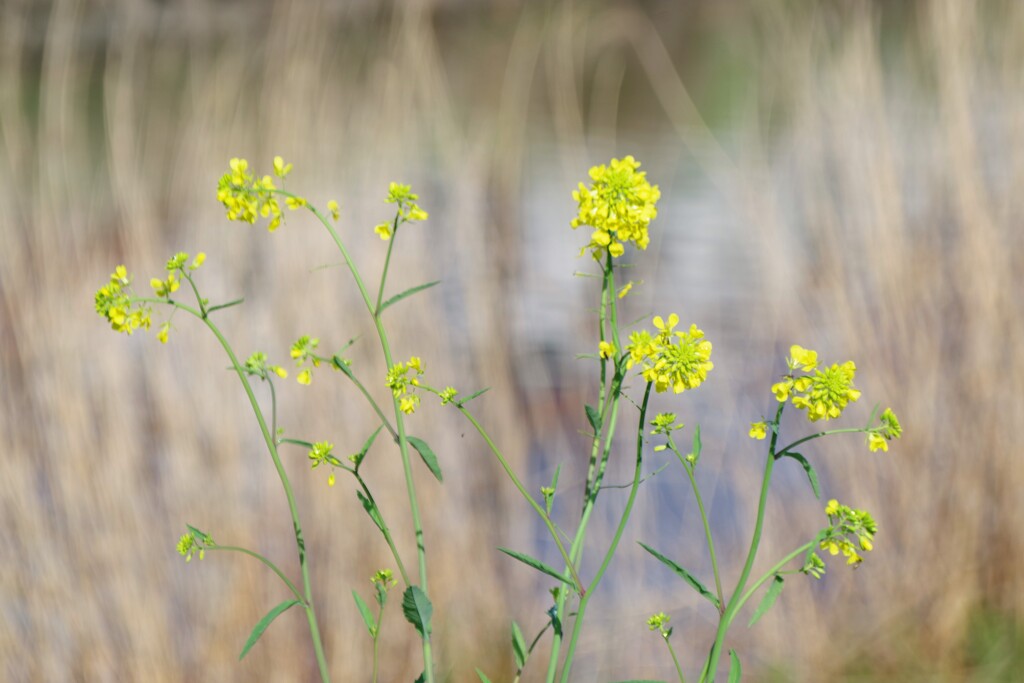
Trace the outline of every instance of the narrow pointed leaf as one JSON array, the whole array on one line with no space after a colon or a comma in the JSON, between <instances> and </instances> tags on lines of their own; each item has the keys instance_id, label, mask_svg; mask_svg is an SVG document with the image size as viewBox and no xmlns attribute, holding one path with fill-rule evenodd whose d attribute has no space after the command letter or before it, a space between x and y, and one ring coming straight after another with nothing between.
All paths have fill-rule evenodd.
<instances>
[{"instance_id":1,"label":"narrow pointed leaf","mask_svg":"<svg viewBox=\"0 0 1024 683\"><path fill-rule=\"evenodd\" d=\"M730 649L730 669L728 683L740 683L742 674L740 661L735 649Z\"/></svg>"},{"instance_id":2,"label":"narrow pointed leaf","mask_svg":"<svg viewBox=\"0 0 1024 683\"><path fill-rule=\"evenodd\" d=\"M694 431L692 446L693 463L695 466L700 457L702 449L702 445L700 425L697 424Z\"/></svg>"},{"instance_id":3,"label":"narrow pointed leaf","mask_svg":"<svg viewBox=\"0 0 1024 683\"><path fill-rule=\"evenodd\" d=\"M357 495L362 505L379 530L384 531L385 527L383 519L374 502L364 495L362 491L356 491Z\"/></svg>"},{"instance_id":4,"label":"narrow pointed leaf","mask_svg":"<svg viewBox=\"0 0 1024 683\"><path fill-rule=\"evenodd\" d=\"M423 461L439 482L443 482L443 478L439 463L436 456L427 443L421 439L408 435L407 440L415 449L420 455Z\"/></svg>"},{"instance_id":5,"label":"narrow pointed leaf","mask_svg":"<svg viewBox=\"0 0 1024 683\"><path fill-rule=\"evenodd\" d=\"M311 442L295 439L288 438L284 438L279 441L283 444L286 443L302 447L310 450L313 448L313 444Z\"/></svg>"},{"instance_id":6,"label":"narrow pointed leaf","mask_svg":"<svg viewBox=\"0 0 1024 683\"><path fill-rule=\"evenodd\" d=\"M644 543L641 542L638 544L682 578L692 587L711 602L716 608L720 608L719 599L698 580L684 568Z\"/></svg>"},{"instance_id":7,"label":"narrow pointed leaf","mask_svg":"<svg viewBox=\"0 0 1024 683\"><path fill-rule=\"evenodd\" d=\"M749 622L748 627L753 626L773 605L784 587L784 580L780 575L776 574L771 585L765 594Z\"/></svg>"},{"instance_id":8,"label":"narrow pointed leaf","mask_svg":"<svg viewBox=\"0 0 1024 683\"><path fill-rule=\"evenodd\" d=\"M459 407L463 406L467 403L476 398L489 391L490 387L488 387L483 389L479 390L465 398L459 400L455 402Z\"/></svg>"},{"instance_id":9,"label":"narrow pointed leaf","mask_svg":"<svg viewBox=\"0 0 1024 683\"><path fill-rule=\"evenodd\" d=\"M206 309L207 315L216 311L239 305L244 302L244 298L225 303L213 306Z\"/></svg>"},{"instance_id":10,"label":"narrow pointed leaf","mask_svg":"<svg viewBox=\"0 0 1024 683\"><path fill-rule=\"evenodd\" d=\"M479 678L481 683L493 683L478 667L475 670Z\"/></svg>"},{"instance_id":11,"label":"narrow pointed leaf","mask_svg":"<svg viewBox=\"0 0 1024 683\"><path fill-rule=\"evenodd\" d=\"M418 586L410 585L403 594L402 606L405 617L416 629L420 633L421 637L430 633L431 628L430 624L433 608L428 596Z\"/></svg>"},{"instance_id":12,"label":"narrow pointed leaf","mask_svg":"<svg viewBox=\"0 0 1024 683\"><path fill-rule=\"evenodd\" d=\"M524 668L528 654L528 651L525 639L518 624L513 620L511 625L513 653L517 668L520 672Z\"/></svg>"},{"instance_id":13,"label":"narrow pointed leaf","mask_svg":"<svg viewBox=\"0 0 1024 683\"><path fill-rule=\"evenodd\" d=\"M298 600L292 599L281 603L274 608L257 623L239 656L239 660L243 659L247 653L259 639L270 624L275 618L292 606L300 604Z\"/></svg>"},{"instance_id":14,"label":"narrow pointed leaf","mask_svg":"<svg viewBox=\"0 0 1024 683\"><path fill-rule=\"evenodd\" d=\"M501 547L498 550L531 567L556 579L561 583L568 583L564 576L556 570L537 559L523 553Z\"/></svg>"},{"instance_id":15,"label":"narrow pointed leaf","mask_svg":"<svg viewBox=\"0 0 1024 683\"><path fill-rule=\"evenodd\" d=\"M375 618L367 605L356 591L353 589L352 594L365 624L371 637L376 637L376 633L377 627Z\"/></svg>"},{"instance_id":16,"label":"narrow pointed leaf","mask_svg":"<svg viewBox=\"0 0 1024 683\"><path fill-rule=\"evenodd\" d=\"M804 469L811 485L813 493L820 500L820 489L818 477L814 469L808 460L799 453L786 451L784 455L798 461Z\"/></svg>"},{"instance_id":17,"label":"narrow pointed leaf","mask_svg":"<svg viewBox=\"0 0 1024 683\"><path fill-rule=\"evenodd\" d=\"M352 371L348 364L338 355L334 355L331 360L331 366L342 372L351 379L355 379Z\"/></svg>"},{"instance_id":18,"label":"narrow pointed leaf","mask_svg":"<svg viewBox=\"0 0 1024 683\"><path fill-rule=\"evenodd\" d=\"M390 298L386 301L382 303L378 313L383 311L392 305L414 294L437 285L442 281L433 281L431 282L416 286L404 291L401 293Z\"/></svg>"},{"instance_id":19,"label":"narrow pointed leaf","mask_svg":"<svg viewBox=\"0 0 1024 683\"><path fill-rule=\"evenodd\" d=\"M601 428L601 418L599 413L592 405L585 405L585 409L588 420L596 436L599 433Z\"/></svg>"},{"instance_id":20,"label":"narrow pointed leaf","mask_svg":"<svg viewBox=\"0 0 1024 683\"><path fill-rule=\"evenodd\" d=\"M561 464L558 464L555 471L552 479L551 488L557 491L557 486L560 474Z\"/></svg>"}]
</instances>

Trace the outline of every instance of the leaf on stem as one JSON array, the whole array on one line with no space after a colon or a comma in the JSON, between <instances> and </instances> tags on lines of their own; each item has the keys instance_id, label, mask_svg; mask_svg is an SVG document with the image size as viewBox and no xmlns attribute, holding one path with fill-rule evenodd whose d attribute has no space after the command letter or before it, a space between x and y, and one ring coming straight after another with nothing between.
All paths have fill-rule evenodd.
<instances>
[{"instance_id":1,"label":"leaf on stem","mask_svg":"<svg viewBox=\"0 0 1024 683\"><path fill-rule=\"evenodd\" d=\"M382 303L378 312L378 315L390 306L414 294L437 285L441 282L440 280L430 282L410 288Z\"/></svg>"},{"instance_id":2,"label":"leaf on stem","mask_svg":"<svg viewBox=\"0 0 1024 683\"><path fill-rule=\"evenodd\" d=\"M454 402L459 406L460 408L472 400L489 391L490 387L487 387L476 392L463 399Z\"/></svg>"},{"instance_id":3,"label":"leaf on stem","mask_svg":"<svg viewBox=\"0 0 1024 683\"><path fill-rule=\"evenodd\" d=\"M696 464L700 457L702 449L702 445L700 425L697 424L694 432L692 446L692 464L696 465Z\"/></svg>"},{"instance_id":4,"label":"leaf on stem","mask_svg":"<svg viewBox=\"0 0 1024 683\"><path fill-rule=\"evenodd\" d=\"M421 439L411 436L407 436L407 440L415 449L419 454L425 464L439 482L443 482L443 478L439 463L436 456L427 443Z\"/></svg>"},{"instance_id":5,"label":"leaf on stem","mask_svg":"<svg viewBox=\"0 0 1024 683\"><path fill-rule=\"evenodd\" d=\"M207 308L206 311L207 315L216 311L239 305L244 302L244 297L224 304L221 304Z\"/></svg>"},{"instance_id":6,"label":"leaf on stem","mask_svg":"<svg viewBox=\"0 0 1024 683\"><path fill-rule=\"evenodd\" d=\"M511 625L512 643L514 657L518 672L524 668L528 654L528 651L525 639L518 624L513 620Z\"/></svg>"},{"instance_id":7,"label":"leaf on stem","mask_svg":"<svg viewBox=\"0 0 1024 683\"><path fill-rule=\"evenodd\" d=\"M403 612L407 620L414 626L421 637L431 632L430 624L433 608L428 596L418 586L412 585L404 591L402 603Z\"/></svg>"},{"instance_id":8,"label":"leaf on stem","mask_svg":"<svg viewBox=\"0 0 1024 683\"><path fill-rule=\"evenodd\" d=\"M587 404L585 407L586 414L589 422L594 432L595 436L599 434L601 429L601 418L599 412L591 405Z\"/></svg>"},{"instance_id":9,"label":"leaf on stem","mask_svg":"<svg viewBox=\"0 0 1024 683\"><path fill-rule=\"evenodd\" d=\"M820 499L820 489L818 477L814 469L808 460L799 453L786 451L782 455L796 460L801 464L805 471L809 480L813 492L816 498Z\"/></svg>"},{"instance_id":10,"label":"leaf on stem","mask_svg":"<svg viewBox=\"0 0 1024 683\"><path fill-rule=\"evenodd\" d=\"M300 604L298 600L292 599L281 603L275 607L262 618L253 629L239 657L239 660L243 659L247 653L256 643L273 620L282 613L291 607Z\"/></svg>"},{"instance_id":11,"label":"leaf on stem","mask_svg":"<svg viewBox=\"0 0 1024 683\"><path fill-rule=\"evenodd\" d=\"M784 584L784 580L781 575L776 574L773 580L772 584L766 592L748 624L748 627L752 627L761 617L765 613L771 608L782 591Z\"/></svg>"},{"instance_id":12,"label":"leaf on stem","mask_svg":"<svg viewBox=\"0 0 1024 683\"><path fill-rule=\"evenodd\" d=\"M382 517L374 502L367 497L362 491L356 491L357 495L364 509L381 532L385 532L385 525Z\"/></svg>"},{"instance_id":13,"label":"leaf on stem","mask_svg":"<svg viewBox=\"0 0 1024 683\"><path fill-rule=\"evenodd\" d=\"M644 549L682 578L692 587L703 596L709 600L717 609L720 609L720 603L717 597L710 591L698 580L684 568L644 543L638 542Z\"/></svg>"},{"instance_id":14,"label":"leaf on stem","mask_svg":"<svg viewBox=\"0 0 1024 683\"><path fill-rule=\"evenodd\" d=\"M312 450L313 446L311 442L295 439L289 438L282 438L278 443L285 444L289 444L296 445L308 450Z\"/></svg>"},{"instance_id":15,"label":"leaf on stem","mask_svg":"<svg viewBox=\"0 0 1024 683\"><path fill-rule=\"evenodd\" d=\"M477 667L475 670L479 678L481 683L492 683L490 679Z\"/></svg>"},{"instance_id":16,"label":"leaf on stem","mask_svg":"<svg viewBox=\"0 0 1024 683\"><path fill-rule=\"evenodd\" d=\"M740 683L742 672L739 658L735 650L731 648L730 653L730 669L728 683Z\"/></svg>"},{"instance_id":17,"label":"leaf on stem","mask_svg":"<svg viewBox=\"0 0 1024 683\"><path fill-rule=\"evenodd\" d=\"M369 608L357 592L353 589L352 594L365 624L371 637L376 638L377 627L375 618Z\"/></svg>"},{"instance_id":18,"label":"leaf on stem","mask_svg":"<svg viewBox=\"0 0 1024 683\"><path fill-rule=\"evenodd\" d=\"M362 462L380 432L383 428L382 424L372 433L364 443L361 449L354 458L354 460L358 467Z\"/></svg>"},{"instance_id":19,"label":"leaf on stem","mask_svg":"<svg viewBox=\"0 0 1024 683\"><path fill-rule=\"evenodd\" d=\"M537 559L523 553L501 547L498 550L527 565L558 580L561 583L572 585L565 577L553 568Z\"/></svg>"}]
</instances>

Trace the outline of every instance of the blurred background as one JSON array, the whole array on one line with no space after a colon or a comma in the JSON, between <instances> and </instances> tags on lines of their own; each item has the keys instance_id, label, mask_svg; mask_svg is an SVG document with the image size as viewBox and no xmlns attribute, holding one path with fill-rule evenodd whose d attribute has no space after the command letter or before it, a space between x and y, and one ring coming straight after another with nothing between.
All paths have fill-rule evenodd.
<instances>
[{"instance_id":1,"label":"blurred background","mask_svg":"<svg viewBox=\"0 0 1024 683\"><path fill-rule=\"evenodd\" d=\"M624 323L674 311L713 340L715 369L703 388L654 403L704 433L700 477L729 587L735 582L752 526L765 444L747 439L747 427L776 405L769 391L793 342L816 349L827 363L855 359L862 396L840 426L861 425L877 401L896 410L906 434L888 453L869 453L861 437L819 442L805 451L822 476L823 496L873 511L880 526L875 550L855 573L834 562L822 581L793 576L776 607L752 630L738 624L731 639L753 681L1016 681L1024 679L1024 536L1019 525L1024 477L1018 436L1024 424L1024 232L1024 4L1012 0L681 2L410 1L8 0L0 5L0 536L0 678L9 681L302 681L316 676L306 623L298 610L282 615L241 664L236 660L251 627L287 593L264 567L241 555L211 554L186 566L173 547L189 522L221 542L252 547L299 575L285 500L244 396L214 338L194 321L176 316L170 344L113 334L93 312L92 294L120 262L144 284L176 250L208 253L198 282L212 301L247 300L217 317L240 354L261 350L282 364L299 334L318 336L327 351L359 336L349 353L357 373L384 399L383 360L349 274L321 228L299 213L277 232L227 221L214 197L216 181L234 155L267 173L276 153L296 165L287 185L319 205L341 202L340 232L371 281L386 250L371 228L391 215L383 200L390 180L412 184L431 220L404 230L397 246L390 292L437 278L444 283L392 309L387 319L396 356L421 355L434 385L493 389L475 403L477 412L534 491L563 464L556 516L569 529L577 519L587 454L583 403L596 401L596 342L597 283L590 258L577 256L588 235L570 230L572 191L590 166L633 153L664 194L647 252L626 252L635 291L624 302ZM433 445L446 475L442 486L417 465L429 553L440 671L446 681L470 681L477 665L497 681L511 679L510 617L532 638L546 621L549 581L494 550L504 545L557 561L544 532L468 424L427 400L409 427ZM678 462L645 483L626 538L589 612L574 676L579 681L672 677L672 661L644 622L655 611L670 613L683 666L694 677L713 635L715 610L635 545L643 539L705 578L710 575L695 505ZM299 499L327 653L336 681L368 678L371 646L349 591L371 596L371 574L392 561L344 476L333 489L300 449L282 451ZM292 438L333 441L339 454L355 452L373 429L373 416L344 378L321 370L310 387L280 382L281 423ZM798 466L777 467L760 570L813 535L825 520ZM414 556L398 459L382 440L363 468L407 558ZM395 601L385 623L382 680L412 680L421 657ZM582 575L592 576L627 494L609 489L601 499ZM626 441L613 457L607 482L627 482L633 457ZM546 663L545 638L524 676L537 681ZM637 413L625 408L619 431L627 437ZM795 419L785 427L795 439L811 428Z\"/></svg>"}]
</instances>

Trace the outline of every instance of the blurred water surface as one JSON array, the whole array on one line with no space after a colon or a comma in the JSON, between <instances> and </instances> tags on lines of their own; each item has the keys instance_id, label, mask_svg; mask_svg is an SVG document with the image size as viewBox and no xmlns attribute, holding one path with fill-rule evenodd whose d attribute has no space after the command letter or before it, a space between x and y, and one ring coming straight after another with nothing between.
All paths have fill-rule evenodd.
<instances>
[{"instance_id":1,"label":"blurred water surface","mask_svg":"<svg viewBox=\"0 0 1024 683\"><path fill-rule=\"evenodd\" d=\"M267 170L275 153L296 164L287 185L319 204L342 202L341 234L366 273L378 273L385 251L371 227L389 216L383 200L389 180L412 183L432 219L402 232L390 291L441 278L444 284L396 308L388 321L398 356L422 355L433 384L493 388L477 405L481 418L534 489L562 463L559 523L574 525L586 460L584 403L596 401L595 340L598 283L572 219L571 192L591 165L633 153L664 193L649 250L629 255L638 285L624 302L623 323L676 311L714 341L715 371L700 391L654 401L705 435L700 476L726 566L736 569L751 528L762 455L745 428L774 407L768 391L792 342L815 348L830 362L855 358L864 398L848 418L857 425L879 400L902 416L906 435L888 454L870 454L858 438L813 449L825 494L873 511L881 527L876 551L856 573L835 565L818 585L794 576L779 604L755 629L734 634L749 676L757 680L1020 680L1024 541L1015 520L1024 485L1017 435L1024 424L1024 342L1020 298L1024 109L1024 8L1013 2L820 3L526 2L96 2L57 0L0 4L0 438L6 454L0 480L0 655L4 680L309 680L316 671L301 614L284 614L241 664L236 657L252 625L284 594L274 578L245 558L217 555L186 566L173 550L186 522L272 557L297 574L285 503L241 391L209 334L177 317L170 345L112 335L92 312L91 294L121 262L143 283L177 250L208 253L200 281L211 300L247 299L219 320L240 354L262 349L280 363L299 334L317 335L328 350L359 336L350 354L360 375L382 398L382 361L350 276L313 222L297 214L276 234L226 221L212 189L232 156ZM426 405L411 424L438 452L446 482L421 481L442 672L452 681L470 680L475 665L499 680L511 669L507 620L515 617L530 636L544 624L548 583L493 550L501 544L556 561L539 527L479 440L456 416ZM684 666L700 661L713 631L714 611L635 547L642 539L708 577L696 511L678 467L647 481L619 555L591 608L575 676L580 681L670 676L671 664L643 621L654 611L671 613ZM344 478L332 489L299 451L285 453L303 518L328 656L338 681L364 676L371 652L349 592L390 559ZM281 386L281 421L289 435L358 450L374 421L351 387L322 372L311 387ZM816 533L821 513L798 468L781 466L775 483L762 566ZM383 447L366 466L371 484L407 555L413 553L398 461ZM388 681L419 674L409 630L392 617L384 645ZM593 528L584 574L594 572L626 496L609 490ZM632 467L629 408L608 481L625 482Z\"/></svg>"}]
</instances>

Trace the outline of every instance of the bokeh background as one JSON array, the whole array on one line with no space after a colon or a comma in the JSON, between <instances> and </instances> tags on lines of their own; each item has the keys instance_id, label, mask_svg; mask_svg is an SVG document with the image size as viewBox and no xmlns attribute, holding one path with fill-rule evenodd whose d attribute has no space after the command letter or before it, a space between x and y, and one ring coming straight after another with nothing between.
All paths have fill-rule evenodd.
<instances>
[{"instance_id":1,"label":"bokeh background","mask_svg":"<svg viewBox=\"0 0 1024 683\"><path fill-rule=\"evenodd\" d=\"M576 256L587 235L570 231L571 191L591 165L633 153L664 193L648 251L628 255L640 283L625 301L625 322L675 311L713 340L716 368L703 388L656 404L703 428L705 448L699 472L731 586L752 526L763 445L747 439L746 425L774 408L769 389L792 342L814 348L829 362L856 359L863 397L843 422L861 424L876 401L894 407L906 432L888 454L869 453L860 437L821 443L806 452L821 473L824 495L873 511L881 527L875 551L856 573L835 563L821 582L794 576L776 607L753 629L734 629L749 681L1016 681L1024 679L1024 536L1020 524L1024 475L1018 436L1024 426L1024 241L1024 4L1011 0L668 2L150 0L5 0L0 7L0 674L5 681L301 681L316 675L304 618L297 610L280 617L242 664L236 658L254 622L287 594L267 570L243 556L216 554L185 566L173 548L187 521L226 543L251 546L298 575L285 501L245 400L214 339L193 321L175 317L171 343L112 334L92 310L92 293L121 262L144 284L176 250L209 254L199 280L214 302L245 296L246 304L218 316L240 354L263 349L281 363L299 334L317 335L328 350L360 336L350 353L357 371L382 398L382 360L351 279L321 228L298 213L278 233L225 221L214 186L233 155L266 170L277 153L296 164L288 185L320 204L341 201L341 232L365 272L378 273L385 250L371 228L390 214L382 200L391 179L412 184L432 219L402 232L391 289L440 278L444 284L394 308L388 318L397 357L420 354L435 385L493 389L475 405L483 421L534 489L564 465L556 511L566 527L576 518L586 457L584 404L596 395L595 339L597 286L589 259ZM448 681L470 681L477 665L497 680L511 678L510 617L531 636L544 624L548 582L494 550L507 545L555 561L544 533L468 425L428 401L411 428L432 444L447 475L441 486L418 467L429 549L440 669ZM633 543L644 540L708 577L696 509L677 464L645 483L625 541L591 609L574 676L581 681L672 677L671 661L643 621L654 611L670 613L684 666L693 673L713 636L714 610ZM370 645L349 591L370 595L368 576L391 560L344 477L333 489L299 450L285 451L308 542L322 631L336 681L368 678ZM372 415L343 377L321 372L310 387L280 386L281 421L292 437L333 441L341 453L356 451L373 428ZM760 567L809 538L824 521L799 467L778 468ZM379 445L365 469L407 558L414 553L396 453ZM394 604L385 631L383 680L412 680L420 654ZM602 499L583 573L591 576L626 496L611 489ZM627 481L632 458L626 443L615 455L608 481ZM541 676L545 640L525 680Z\"/></svg>"}]
</instances>

